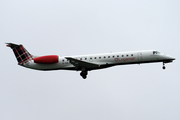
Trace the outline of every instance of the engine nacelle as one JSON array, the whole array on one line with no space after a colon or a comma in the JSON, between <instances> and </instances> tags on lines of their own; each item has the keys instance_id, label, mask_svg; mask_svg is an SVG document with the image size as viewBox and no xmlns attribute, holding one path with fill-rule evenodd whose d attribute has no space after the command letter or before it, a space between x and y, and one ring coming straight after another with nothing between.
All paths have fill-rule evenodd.
<instances>
[{"instance_id":1,"label":"engine nacelle","mask_svg":"<svg viewBox=\"0 0 180 120\"><path fill-rule=\"evenodd\" d=\"M58 56L56 55L48 55L46 56L42 56L34 58L34 62L36 63L45 64L51 64L59 62L58 61Z\"/></svg>"}]
</instances>

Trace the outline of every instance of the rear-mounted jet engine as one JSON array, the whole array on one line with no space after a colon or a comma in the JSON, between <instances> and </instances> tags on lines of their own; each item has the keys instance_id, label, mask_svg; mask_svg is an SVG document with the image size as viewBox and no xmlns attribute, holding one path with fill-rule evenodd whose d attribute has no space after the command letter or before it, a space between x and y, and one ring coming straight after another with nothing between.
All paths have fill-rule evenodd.
<instances>
[{"instance_id":1,"label":"rear-mounted jet engine","mask_svg":"<svg viewBox=\"0 0 180 120\"><path fill-rule=\"evenodd\" d=\"M58 56L56 55L49 55L45 56L42 56L34 58L34 62L36 63L45 64L51 64L56 63L60 60L58 60Z\"/></svg>"}]
</instances>

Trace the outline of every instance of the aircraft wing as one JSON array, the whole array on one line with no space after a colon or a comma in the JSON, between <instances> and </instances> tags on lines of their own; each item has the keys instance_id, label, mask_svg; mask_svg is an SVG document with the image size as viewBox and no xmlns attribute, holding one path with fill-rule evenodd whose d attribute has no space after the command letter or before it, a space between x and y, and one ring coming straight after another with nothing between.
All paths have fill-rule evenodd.
<instances>
[{"instance_id":1,"label":"aircraft wing","mask_svg":"<svg viewBox=\"0 0 180 120\"><path fill-rule=\"evenodd\" d=\"M69 60L71 64L73 64L75 67L80 68L78 67L91 68L89 69L93 68L96 68L101 66L96 64L95 64L83 61L78 60L74 58L68 57L64 57Z\"/></svg>"}]
</instances>

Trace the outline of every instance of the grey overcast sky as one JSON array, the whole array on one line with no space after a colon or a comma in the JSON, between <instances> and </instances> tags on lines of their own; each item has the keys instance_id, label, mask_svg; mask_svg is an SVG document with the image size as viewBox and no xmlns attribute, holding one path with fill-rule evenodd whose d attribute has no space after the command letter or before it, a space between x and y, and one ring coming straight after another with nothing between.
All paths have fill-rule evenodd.
<instances>
[{"instance_id":1,"label":"grey overcast sky","mask_svg":"<svg viewBox=\"0 0 180 120\"><path fill-rule=\"evenodd\" d=\"M180 66L179 62L180 56L180 1L178 0L91 0L89 1L81 0L0 0L0 53L1 59L0 66L0 120L180 120L180 80L178 75ZM106 69L89 72L87 80L83 80L77 71L53 71L47 72L31 70L17 65L17 62L12 51L4 45L7 42L22 44L32 55L43 55L56 54L60 56L67 55L71 55L101 53L139 50L154 49L172 56L176 58L174 62L166 65L167 69L162 71L162 63L145 64L139 65L118 66Z\"/></svg>"}]
</instances>

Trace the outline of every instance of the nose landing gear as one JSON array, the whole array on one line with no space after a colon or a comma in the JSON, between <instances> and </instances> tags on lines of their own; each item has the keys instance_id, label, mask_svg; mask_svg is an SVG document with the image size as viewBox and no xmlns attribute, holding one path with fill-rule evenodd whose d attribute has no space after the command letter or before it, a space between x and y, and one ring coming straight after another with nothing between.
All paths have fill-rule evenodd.
<instances>
[{"instance_id":1,"label":"nose landing gear","mask_svg":"<svg viewBox=\"0 0 180 120\"><path fill-rule=\"evenodd\" d=\"M165 64L163 61L163 67L161 68L166 69Z\"/></svg>"}]
</instances>

